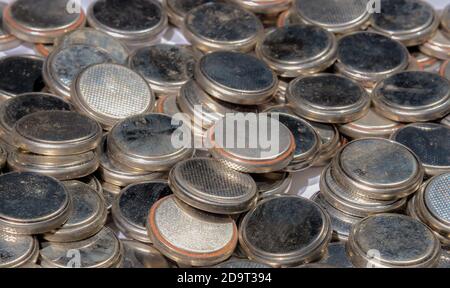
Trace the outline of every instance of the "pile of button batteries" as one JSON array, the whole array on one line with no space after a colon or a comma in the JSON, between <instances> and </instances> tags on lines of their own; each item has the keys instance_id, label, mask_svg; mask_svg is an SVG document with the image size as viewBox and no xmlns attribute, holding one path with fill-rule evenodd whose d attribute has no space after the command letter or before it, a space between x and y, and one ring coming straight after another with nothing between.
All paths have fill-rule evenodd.
<instances>
[{"instance_id":1,"label":"pile of button batteries","mask_svg":"<svg viewBox=\"0 0 450 288\"><path fill-rule=\"evenodd\" d=\"M26 43L41 56L25 55L6 56L0 59L0 232L0 267L166 268L173 267L262 268L275 267L325 268L376 267L413 268L450 267L450 6L439 12L422 0L382 0L375 4L367 0L162 0L94 0L86 10L65 0L17 0L1 4L3 27L0 31L0 49L5 51ZM296 195L291 183L311 167L321 167L320 190L310 200ZM176 28L191 45L167 44ZM264 134L276 147L262 143L257 132Z\"/></svg>"}]
</instances>

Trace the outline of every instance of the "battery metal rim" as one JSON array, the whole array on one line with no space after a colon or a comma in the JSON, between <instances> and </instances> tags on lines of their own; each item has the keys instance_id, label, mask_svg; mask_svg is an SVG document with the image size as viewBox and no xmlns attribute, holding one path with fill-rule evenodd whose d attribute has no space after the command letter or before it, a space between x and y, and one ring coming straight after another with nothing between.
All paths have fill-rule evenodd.
<instances>
[{"instance_id":1,"label":"battery metal rim","mask_svg":"<svg viewBox=\"0 0 450 288\"><path fill-rule=\"evenodd\" d=\"M181 15L176 12L175 9L173 9L167 0L163 0L162 3L162 5L164 9L167 13L169 22L175 26L181 29L183 27L184 23L185 15Z\"/></svg>"},{"instance_id":2,"label":"battery metal rim","mask_svg":"<svg viewBox=\"0 0 450 288\"><path fill-rule=\"evenodd\" d=\"M232 103L236 104L247 105L253 105L262 104L266 102L274 95L278 88L278 78L274 72L267 65L267 69L269 69L272 74L273 80L272 85L260 91L241 91L223 86L219 83L214 83L208 76L204 74L201 67L203 58L201 58L197 63L195 67L195 78L198 84L210 95L221 100Z\"/></svg>"},{"instance_id":3,"label":"battery metal rim","mask_svg":"<svg viewBox=\"0 0 450 288\"><path fill-rule=\"evenodd\" d=\"M286 97L291 106L297 114L309 120L318 122L331 124L336 123L347 123L361 118L367 114L371 104L371 100L369 95L359 83L351 79L341 76L337 76L333 74L322 73L308 76L301 76L290 82L289 86L286 93ZM330 107L321 107L315 104L294 96L293 90L296 84L307 78L316 77L331 76L331 75L351 82L355 85L360 88L361 93L361 97L356 104L336 108Z\"/></svg>"},{"instance_id":4,"label":"battery metal rim","mask_svg":"<svg viewBox=\"0 0 450 288\"><path fill-rule=\"evenodd\" d=\"M79 16L77 20L73 22L58 28L38 29L32 27L28 27L15 21L11 13L11 8L14 3L14 1L5 8L3 15L3 21L5 30L9 32L18 38L24 41L34 43L53 43L55 39L62 36L83 26L85 26L86 22L86 15L83 10L80 10Z\"/></svg>"},{"instance_id":5,"label":"battery metal rim","mask_svg":"<svg viewBox=\"0 0 450 288\"><path fill-rule=\"evenodd\" d=\"M0 263L0 268L15 268L20 267L25 264L29 262L33 262L35 260L36 256L36 251L38 251L38 247L39 245L37 240L34 236L24 235L25 236L10 235L6 234L8 233L0 232L4 237L18 238L22 237L27 238L30 240L29 246L26 251L25 250L23 254L17 256L20 256L18 257L13 259L9 259L6 263L4 262ZM12 245L14 245L14 241L11 241Z\"/></svg>"},{"instance_id":6,"label":"battery metal rim","mask_svg":"<svg viewBox=\"0 0 450 288\"><path fill-rule=\"evenodd\" d=\"M307 199L301 198L303 200L313 203L315 207L319 209L322 215L323 225L320 233L312 243L298 251L287 253L272 253L264 251L255 247L251 247L251 245L248 241L245 231L246 225L252 215L259 207L267 202L277 198L289 198L298 199L298 196L278 195L260 201L259 204L247 213L242 220L239 231L239 243L249 259L269 265L273 267L288 267L298 265L298 264L312 262L321 258L326 253L326 248L332 237L330 218L326 211L321 207L312 201Z\"/></svg>"},{"instance_id":7,"label":"battery metal rim","mask_svg":"<svg viewBox=\"0 0 450 288\"><path fill-rule=\"evenodd\" d=\"M228 167L224 166L224 170L230 170L226 173L233 173L246 178L251 186L251 188L242 196L237 199L228 199L222 196L210 196L195 187L179 181L177 175L177 167L189 161L217 161L210 158L196 158L194 159L189 159L178 163L169 173L169 185L176 196L184 202L197 209L212 213L229 215L234 214L241 214L251 209L256 204L257 198L257 189L256 184L251 176L232 170ZM223 165L220 161L217 162Z\"/></svg>"},{"instance_id":8,"label":"battery metal rim","mask_svg":"<svg viewBox=\"0 0 450 288\"><path fill-rule=\"evenodd\" d=\"M53 231L49 233L44 234L43 237L46 241L63 243L80 241L88 238L98 233L103 227L106 222L108 214L106 207L105 199L96 191L89 187L92 191L97 197L99 209L96 214L85 220L70 227L64 227L64 225L58 229Z\"/></svg>"},{"instance_id":9,"label":"battery metal rim","mask_svg":"<svg viewBox=\"0 0 450 288\"><path fill-rule=\"evenodd\" d=\"M430 56L437 58L444 61L450 59L450 39L446 36L444 34L441 30L437 30L434 36L426 42L419 46L419 50L423 53Z\"/></svg>"},{"instance_id":10,"label":"battery metal rim","mask_svg":"<svg viewBox=\"0 0 450 288\"><path fill-rule=\"evenodd\" d=\"M238 51L243 53L250 52L255 46L258 40L262 38L264 34L264 28L262 24L258 18L251 12L244 10L239 6L235 4L227 4L235 7L253 16L255 20L258 24L258 29L254 35L245 39L234 41L219 41L207 38L203 35L199 35L189 27L191 26L188 23L190 16L196 12L205 5L209 5L213 3L207 3L191 10L187 13L181 26L182 32L183 34L193 46L202 51L207 53L215 51Z\"/></svg>"},{"instance_id":11,"label":"battery metal rim","mask_svg":"<svg viewBox=\"0 0 450 288\"><path fill-rule=\"evenodd\" d=\"M379 138L366 138L362 139L354 140L340 149L336 156L332 159L332 170L336 181L345 187L354 191L363 197L378 200L393 200L403 198L417 191L422 183L424 174L424 170L419 159L416 154L407 147L399 143L389 139ZM414 157L417 168L414 174L407 179L404 180L399 183L380 185L373 185L365 181L354 179L347 175L341 167L340 158L343 150L351 144L360 141L365 141L368 140L376 140L388 142L406 149Z\"/></svg>"},{"instance_id":12,"label":"battery metal rim","mask_svg":"<svg viewBox=\"0 0 450 288\"><path fill-rule=\"evenodd\" d=\"M258 191L259 195L259 197L258 195L259 200L274 196L275 195L279 195L288 194L293 184L293 174L288 172L282 172L283 178L276 187L272 187L272 189L265 191L258 190L260 191Z\"/></svg>"},{"instance_id":13,"label":"battery metal rim","mask_svg":"<svg viewBox=\"0 0 450 288\"><path fill-rule=\"evenodd\" d=\"M168 18L166 13L159 1L152 1L153 4L159 6L161 13L161 19L159 23L153 27L138 31L133 31L121 30L109 27L102 23L95 17L94 12L94 7L98 2L99 0L92 2L89 6L87 12L87 21L90 26L107 34L113 37L121 40L129 46L147 44L154 38L159 38L165 31L168 25Z\"/></svg>"},{"instance_id":14,"label":"battery metal rim","mask_svg":"<svg viewBox=\"0 0 450 288\"><path fill-rule=\"evenodd\" d=\"M400 106L386 101L380 93L380 89L384 86L384 81L380 81L375 88L372 94L372 99L374 106L374 110L380 115L397 122L423 122L437 119L445 116L450 110L450 88L446 96L435 103L415 108L415 107ZM441 78L448 83L448 87L450 87L450 80L443 77ZM422 71L422 73L437 75L434 73ZM393 76L403 73L403 71L392 75Z\"/></svg>"},{"instance_id":15,"label":"battery metal rim","mask_svg":"<svg viewBox=\"0 0 450 288\"><path fill-rule=\"evenodd\" d=\"M186 251L173 245L161 235L155 222L155 217L156 211L163 201L175 201L176 205L179 205L174 195L161 199L153 205L150 211L147 224L148 233L155 247L167 257L182 264L197 266L210 266L224 261L232 255L238 242L238 230L234 221L229 218L233 225L233 236L229 243L222 248L211 253L197 253Z\"/></svg>"},{"instance_id":16,"label":"battery metal rim","mask_svg":"<svg viewBox=\"0 0 450 288\"><path fill-rule=\"evenodd\" d=\"M91 135L85 136L84 139L78 139L75 141L65 141L65 143L54 141L48 141L37 139L38 138L32 139L17 129L17 122L12 135L13 141L18 148L38 154L52 156L62 156L80 154L96 149L99 145L101 141L103 131L98 123L94 122L97 127L97 131ZM52 111L40 111L42 112L33 113L21 118L18 122L24 121L28 118L34 117L36 114L41 113L41 114L50 112ZM77 113L68 111L63 113ZM94 123L90 119L86 117L90 122Z\"/></svg>"},{"instance_id":17,"label":"battery metal rim","mask_svg":"<svg viewBox=\"0 0 450 288\"><path fill-rule=\"evenodd\" d=\"M364 251L358 244L355 239L355 236L358 232L359 227L364 224L364 222L374 216L367 217L360 222L355 224L352 228L346 248L348 256L353 264L357 267L369 267L367 266L382 268L400 268L404 267L411 268L431 268L437 265L437 263L439 260L441 252L441 246L438 240L429 228L420 222L414 219L407 216L396 214L381 214L384 216L393 216L405 218L408 218L419 223L423 225L425 229L429 231L434 238L434 250L428 255L422 257L411 263L391 263L384 261L378 257L374 259L369 258L367 254L368 251Z\"/></svg>"},{"instance_id":18,"label":"battery metal rim","mask_svg":"<svg viewBox=\"0 0 450 288\"><path fill-rule=\"evenodd\" d=\"M232 0L232 2L240 6L245 9L253 12L259 14L277 14L286 10L291 6L293 0L272 0L268 1L248 0Z\"/></svg>"}]
</instances>

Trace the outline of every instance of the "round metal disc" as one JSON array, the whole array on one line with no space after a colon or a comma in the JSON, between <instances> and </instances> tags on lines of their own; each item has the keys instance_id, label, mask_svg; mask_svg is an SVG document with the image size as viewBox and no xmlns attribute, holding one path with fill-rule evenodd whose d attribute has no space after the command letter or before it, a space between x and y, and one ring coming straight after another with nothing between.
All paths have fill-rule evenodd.
<instances>
[{"instance_id":1,"label":"round metal disc","mask_svg":"<svg viewBox=\"0 0 450 288\"><path fill-rule=\"evenodd\" d=\"M67 220L71 206L71 202L68 193L62 184L58 181L52 178L34 173L13 173L4 174L0 176L0 199L0 226L9 233L20 234L37 234L47 232L60 226Z\"/></svg>"},{"instance_id":2,"label":"round metal disc","mask_svg":"<svg viewBox=\"0 0 450 288\"><path fill-rule=\"evenodd\" d=\"M347 255L345 243L341 242L336 242L338 243L330 243L328 246L327 252L325 256L318 262L320 263L330 265L334 267L343 268L352 268L354 267Z\"/></svg>"},{"instance_id":3,"label":"round metal disc","mask_svg":"<svg viewBox=\"0 0 450 288\"><path fill-rule=\"evenodd\" d=\"M424 201L427 208L430 213L436 218L450 227L450 172L448 173L442 174L432 179L427 185L424 192Z\"/></svg>"},{"instance_id":4,"label":"round metal disc","mask_svg":"<svg viewBox=\"0 0 450 288\"><path fill-rule=\"evenodd\" d=\"M433 34L438 25L438 17L435 12L433 7L429 4L423 1L415 0L405 0L401 1L389 0L381 0L379 6L380 4L381 9L380 13L372 13L372 28L376 31L384 34L402 42L409 46L414 46L424 42Z\"/></svg>"},{"instance_id":5,"label":"round metal disc","mask_svg":"<svg viewBox=\"0 0 450 288\"><path fill-rule=\"evenodd\" d=\"M331 232L330 221L324 210L312 201L295 196L277 196L261 202L245 216L242 222L240 232L240 243L249 258L254 260L274 266L292 266L320 259L323 253L323 246L327 244L331 237Z\"/></svg>"},{"instance_id":6,"label":"round metal disc","mask_svg":"<svg viewBox=\"0 0 450 288\"><path fill-rule=\"evenodd\" d=\"M40 251L41 265L46 268L112 268L119 265L123 248L118 239L111 229L105 227L97 234L85 240L71 243L51 243L53 242L42 243L42 248Z\"/></svg>"},{"instance_id":7,"label":"round metal disc","mask_svg":"<svg viewBox=\"0 0 450 288\"><path fill-rule=\"evenodd\" d=\"M170 268L170 264L168 262L160 252L155 249L151 246L135 241L125 240L121 240L123 247L124 251L123 260L120 268Z\"/></svg>"},{"instance_id":8,"label":"round metal disc","mask_svg":"<svg viewBox=\"0 0 450 288\"><path fill-rule=\"evenodd\" d=\"M76 112L52 110L53 111L42 111L27 115L16 122L13 134L13 140L17 147L30 152L43 155L58 156L80 154L95 149L100 143L102 135L102 130L99 124L93 120Z\"/></svg>"},{"instance_id":9,"label":"round metal disc","mask_svg":"<svg viewBox=\"0 0 450 288\"><path fill-rule=\"evenodd\" d=\"M165 95L169 94L177 94L183 84L184 84L193 77L196 59L193 53L189 48L183 46L179 46L164 44L159 44L153 46L141 48L134 52L129 59L129 64L132 69L142 75L148 82L154 91Z\"/></svg>"},{"instance_id":10,"label":"round metal disc","mask_svg":"<svg viewBox=\"0 0 450 288\"><path fill-rule=\"evenodd\" d=\"M275 74L264 62L253 56L241 53L221 51L223 52L216 52L203 56L199 61L196 68L195 75L197 81L202 88L211 95L224 101L237 104L252 105L262 104L272 97L276 90L278 81Z\"/></svg>"},{"instance_id":11,"label":"round metal disc","mask_svg":"<svg viewBox=\"0 0 450 288\"><path fill-rule=\"evenodd\" d=\"M181 28L184 24L184 19L187 13L193 9L201 5L212 2L219 2L222 0L164 0L163 3L167 11L170 20L172 24Z\"/></svg>"},{"instance_id":12,"label":"round metal disc","mask_svg":"<svg viewBox=\"0 0 450 288\"><path fill-rule=\"evenodd\" d=\"M265 264L254 262L250 260L243 260L245 259L240 260L236 259L232 259L220 264L215 266L215 268L224 269L259 269L270 268L270 266Z\"/></svg>"},{"instance_id":13,"label":"round metal disc","mask_svg":"<svg viewBox=\"0 0 450 288\"><path fill-rule=\"evenodd\" d=\"M363 220L354 226L347 247L352 263L357 267L365 267L369 265L375 267L434 267L439 259L440 253L440 245L438 240L426 226L418 221L406 216L394 214L382 214L380 215L372 216Z\"/></svg>"},{"instance_id":14,"label":"round metal disc","mask_svg":"<svg viewBox=\"0 0 450 288\"><path fill-rule=\"evenodd\" d=\"M62 38L57 41L58 45L65 47L68 46L80 44L81 45L88 45L93 46L106 52L116 63L121 64L126 64L129 56L128 50L121 42L107 34L95 29L91 28L81 28L83 29L78 29Z\"/></svg>"},{"instance_id":15,"label":"round metal disc","mask_svg":"<svg viewBox=\"0 0 450 288\"><path fill-rule=\"evenodd\" d=\"M0 268L12 268L24 265L26 262L30 261L38 245L37 241L34 237L30 236L11 235L0 231Z\"/></svg>"},{"instance_id":16,"label":"round metal disc","mask_svg":"<svg viewBox=\"0 0 450 288\"><path fill-rule=\"evenodd\" d=\"M293 175L288 172L272 172L274 173L256 174L251 175L255 182L259 193L259 197L262 198L270 197L276 195L289 194L293 179Z\"/></svg>"},{"instance_id":17,"label":"round metal disc","mask_svg":"<svg viewBox=\"0 0 450 288\"><path fill-rule=\"evenodd\" d=\"M249 210L256 200L257 192L256 182L248 175L234 171L215 159L207 158L193 158L179 163L170 171L169 180L172 189L177 197L195 208L205 211L218 214L235 214L242 213Z\"/></svg>"},{"instance_id":18,"label":"round metal disc","mask_svg":"<svg viewBox=\"0 0 450 288\"><path fill-rule=\"evenodd\" d=\"M369 20L370 15L367 10L367 1L363 0L342 0L338 2L325 0L299 0L294 3L295 13L305 22L325 28L332 32L339 33L346 33L357 30Z\"/></svg>"},{"instance_id":19,"label":"round metal disc","mask_svg":"<svg viewBox=\"0 0 450 288\"><path fill-rule=\"evenodd\" d=\"M108 151L111 158L129 167L146 171L167 171L176 163L193 155L193 151L191 143L184 143L190 146L177 147L173 142L173 138L178 139L184 135L183 123L176 125L172 123L173 118L167 115L154 113L131 117L121 122L113 128L108 137Z\"/></svg>"},{"instance_id":20,"label":"round metal disc","mask_svg":"<svg viewBox=\"0 0 450 288\"><path fill-rule=\"evenodd\" d=\"M0 51L8 50L11 49L15 48L20 45L23 42L8 32L3 28L3 13L7 5L6 3L1 2L0 5L0 24L1 22L0 29Z\"/></svg>"},{"instance_id":21,"label":"round metal disc","mask_svg":"<svg viewBox=\"0 0 450 288\"><path fill-rule=\"evenodd\" d=\"M149 243L151 242L147 234L146 224L151 207L159 200L172 194L172 191L166 181L159 180L159 181L142 182L125 187L118 196L112 207L112 213L115 224L123 233L129 237L144 243Z\"/></svg>"},{"instance_id":22,"label":"round metal disc","mask_svg":"<svg viewBox=\"0 0 450 288\"><path fill-rule=\"evenodd\" d=\"M231 256L237 244L238 238L237 226L231 218L202 212L186 205L182 203L173 196L168 196L155 204L150 211L148 226L150 237L156 248L167 257L181 264L195 266L211 266L222 262Z\"/></svg>"},{"instance_id":23,"label":"round metal disc","mask_svg":"<svg viewBox=\"0 0 450 288\"><path fill-rule=\"evenodd\" d=\"M366 114L370 105L370 98L362 86L356 82L342 76L331 74L317 74L319 75L309 76L298 78L290 83L287 93L287 99L296 113L303 117L317 122L334 123L347 123L358 119Z\"/></svg>"},{"instance_id":24,"label":"round metal disc","mask_svg":"<svg viewBox=\"0 0 450 288\"><path fill-rule=\"evenodd\" d=\"M282 170L288 166L293 159L295 148L295 140L289 129L274 118L270 117L266 114L257 114L249 113L242 117L236 117L232 114L228 114L218 122L208 131L208 140L211 145L210 153L216 158L224 162L226 165L235 170L247 173L267 173ZM266 130L268 134L260 133L257 128ZM268 135L271 135L270 140L262 146ZM236 125L239 129L234 129Z\"/></svg>"},{"instance_id":25,"label":"round metal disc","mask_svg":"<svg viewBox=\"0 0 450 288\"><path fill-rule=\"evenodd\" d=\"M73 85L71 92L72 101L77 108L96 120L106 128L110 128L119 121L131 116L152 111L155 101L155 97L151 89L143 77L137 73L126 67L114 64L98 64L89 67L80 73Z\"/></svg>"},{"instance_id":26,"label":"round metal disc","mask_svg":"<svg viewBox=\"0 0 450 288\"><path fill-rule=\"evenodd\" d=\"M373 91L373 102L375 107L375 111L386 117L395 121L408 122L429 121L441 118L450 112L450 81L434 73L418 71L406 71L394 75L380 82Z\"/></svg>"},{"instance_id":27,"label":"round metal disc","mask_svg":"<svg viewBox=\"0 0 450 288\"><path fill-rule=\"evenodd\" d=\"M113 61L112 57L105 51L102 50L90 45L80 44L74 44L76 45L62 46L51 52L44 65L44 71L43 73L45 82L50 89L52 91L59 95L66 97L70 97L70 89L73 81L76 79L77 75L87 67L94 64L98 64Z\"/></svg>"},{"instance_id":28,"label":"round metal disc","mask_svg":"<svg viewBox=\"0 0 450 288\"><path fill-rule=\"evenodd\" d=\"M97 0L90 5L87 13L88 23L93 27L121 40L130 45L140 45L151 42L155 37L160 35L164 31L167 26L167 16L160 3L154 0L141 0L119 1Z\"/></svg>"},{"instance_id":29,"label":"round metal disc","mask_svg":"<svg viewBox=\"0 0 450 288\"><path fill-rule=\"evenodd\" d=\"M407 69L409 62L409 54L407 49L400 43L385 36L376 33L366 32L358 32L342 37L339 41L338 45L337 68L339 72L349 77L359 81L368 82L366 85L376 82L395 73Z\"/></svg>"},{"instance_id":30,"label":"round metal disc","mask_svg":"<svg viewBox=\"0 0 450 288\"><path fill-rule=\"evenodd\" d=\"M0 73L2 76L0 80L0 99L8 99L17 95L32 92L39 92L43 90L45 86L42 75L43 63L44 63L42 58L34 56L25 55L23 56L8 56L0 59Z\"/></svg>"},{"instance_id":31,"label":"round metal disc","mask_svg":"<svg viewBox=\"0 0 450 288\"><path fill-rule=\"evenodd\" d=\"M190 10L185 17L184 24L184 34L194 46L203 51L232 50L244 52L248 52L255 46L256 42L263 32L263 26L259 19L254 14L243 9L236 5L224 3L208 3Z\"/></svg>"},{"instance_id":32,"label":"round metal disc","mask_svg":"<svg viewBox=\"0 0 450 288\"><path fill-rule=\"evenodd\" d=\"M85 24L85 15L83 11L69 11L69 6L66 0L17 0L8 6L4 13L4 24L6 29L17 37L27 42L42 43L52 43L55 39L76 29Z\"/></svg>"},{"instance_id":33,"label":"round metal disc","mask_svg":"<svg viewBox=\"0 0 450 288\"><path fill-rule=\"evenodd\" d=\"M393 133L402 127L402 124L391 120L386 118L382 116L377 113L371 108L366 115L359 119L350 123L339 126L339 131L344 135L348 137L353 139L357 139L371 137L389 138Z\"/></svg>"},{"instance_id":34,"label":"round metal disc","mask_svg":"<svg viewBox=\"0 0 450 288\"><path fill-rule=\"evenodd\" d=\"M286 77L295 77L300 75L318 72L324 70L335 62L337 42L333 34L320 27L306 25L291 25L276 29L268 33L263 41L257 47L256 52L265 62L281 76Z\"/></svg>"},{"instance_id":35,"label":"round metal disc","mask_svg":"<svg viewBox=\"0 0 450 288\"><path fill-rule=\"evenodd\" d=\"M60 98L50 94L42 93L26 93L10 99L4 102L0 106L0 130L4 136L10 135L17 121L28 115L36 112L54 110L69 111L73 108L69 103Z\"/></svg>"},{"instance_id":36,"label":"round metal disc","mask_svg":"<svg viewBox=\"0 0 450 288\"><path fill-rule=\"evenodd\" d=\"M101 230L106 221L107 213L105 201L101 195L91 188L88 185L78 181L71 181L63 183L72 200L72 212L70 213L69 218L62 227L43 236L45 240L53 242L73 242L86 239L92 236Z\"/></svg>"},{"instance_id":37,"label":"round metal disc","mask_svg":"<svg viewBox=\"0 0 450 288\"><path fill-rule=\"evenodd\" d=\"M436 175L450 171L450 128L444 125L429 123L417 124L410 124L399 130L392 136L392 139L410 148L420 159L425 169L427 175Z\"/></svg>"}]
</instances>

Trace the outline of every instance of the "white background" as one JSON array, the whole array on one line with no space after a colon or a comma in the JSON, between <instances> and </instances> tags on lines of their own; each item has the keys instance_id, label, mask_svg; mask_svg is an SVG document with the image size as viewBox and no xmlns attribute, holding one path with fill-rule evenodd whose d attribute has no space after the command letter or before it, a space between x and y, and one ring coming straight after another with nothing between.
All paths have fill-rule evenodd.
<instances>
[{"instance_id":1,"label":"white background","mask_svg":"<svg viewBox=\"0 0 450 288\"><path fill-rule=\"evenodd\" d=\"M291 192L293 194L297 194L309 197L316 192L319 191L319 178L320 172L324 168L320 167L318 168L312 168L302 172L296 173L294 176L294 181ZM170 29L163 38L162 42L167 43L180 44L184 44L188 43L181 33L175 29ZM26 44L8 51L4 52L0 52L0 58L6 55L23 54L36 54L31 44ZM430 3L437 9L443 9L447 4L450 4L450 0L426 0ZM93 0L82 0L83 7L86 8ZM0 0L0 1L5 2L11 2L14 0Z\"/></svg>"}]
</instances>

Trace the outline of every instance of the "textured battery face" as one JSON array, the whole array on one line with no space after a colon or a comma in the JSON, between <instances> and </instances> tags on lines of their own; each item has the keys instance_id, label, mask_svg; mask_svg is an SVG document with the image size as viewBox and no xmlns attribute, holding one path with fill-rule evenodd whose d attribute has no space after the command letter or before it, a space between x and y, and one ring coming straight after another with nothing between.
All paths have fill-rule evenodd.
<instances>
[{"instance_id":1,"label":"textured battery face","mask_svg":"<svg viewBox=\"0 0 450 288\"><path fill-rule=\"evenodd\" d=\"M450 173L447 173L437 176L428 184L424 193L425 204L428 209L435 217L448 224L450 224Z\"/></svg>"},{"instance_id":2,"label":"textured battery face","mask_svg":"<svg viewBox=\"0 0 450 288\"><path fill-rule=\"evenodd\" d=\"M67 205L69 196L64 187L60 182L52 178L33 173L10 173L1 176L0 193L0 218L7 220L18 222L33 222L45 220L61 212Z\"/></svg>"},{"instance_id":3,"label":"textured battery face","mask_svg":"<svg viewBox=\"0 0 450 288\"><path fill-rule=\"evenodd\" d=\"M393 137L394 140L410 148L421 160L423 164L431 169L436 168L450 169L450 148L448 144L450 141L450 128L443 125L428 123L424 123L422 124L411 124L397 131L397 132Z\"/></svg>"},{"instance_id":4,"label":"textured battery face","mask_svg":"<svg viewBox=\"0 0 450 288\"><path fill-rule=\"evenodd\" d=\"M58 50L52 53L49 57L49 65L47 73L49 73L51 78L66 89L70 89L72 82L79 73L87 67L94 64L98 64L108 62L112 62L112 58L105 52L93 46L85 45L71 45Z\"/></svg>"},{"instance_id":5,"label":"textured battery face","mask_svg":"<svg viewBox=\"0 0 450 288\"><path fill-rule=\"evenodd\" d=\"M258 205L258 207L247 216L249 218L245 222L245 234L248 244L267 253L282 254L296 252L316 243L322 235L325 223L324 218L324 213L312 202L298 198L285 197L281 198L274 198L264 203ZM279 211L284 211L281 215Z\"/></svg>"},{"instance_id":6,"label":"textured battery face","mask_svg":"<svg viewBox=\"0 0 450 288\"><path fill-rule=\"evenodd\" d=\"M18 264L25 258L25 259L31 256L33 249L35 249L36 241L32 236L15 236L0 232L0 267L3 268L9 267L13 267Z\"/></svg>"},{"instance_id":7,"label":"textured battery face","mask_svg":"<svg viewBox=\"0 0 450 288\"><path fill-rule=\"evenodd\" d=\"M264 55L270 59L284 63L303 63L312 61L324 55L332 46L334 40L331 34L321 28L315 26L291 25L274 31L267 36L264 41L261 48Z\"/></svg>"},{"instance_id":8,"label":"textured battery face","mask_svg":"<svg viewBox=\"0 0 450 288\"><path fill-rule=\"evenodd\" d=\"M12 57L7 57L0 60L0 74L3 75L0 80L0 91L8 96L14 96L20 94L31 92L39 92L43 90L45 86L42 75L43 61L42 59L36 57L20 56L10 56Z\"/></svg>"},{"instance_id":9,"label":"textured battery face","mask_svg":"<svg viewBox=\"0 0 450 288\"><path fill-rule=\"evenodd\" d=\"M122 217L133 225L135 225L141 229L145 229L150 209L157 201L172 194L172 192L167 183L159 182L145 182L143 183L135 184L128 187L121 194L118 199L118 206Z\"/></svg>"},{"instance_id":10,"label":"textured battery face","mask_svg":"<svg viewBox=\"0 0 450 288\"><path fill-rule=\"evenodd\" d=\"M365 183L371 183L368 185L394 185L406 182L414 178L419 168L419 164L417 160L409 150L402 146L390 141L378 139L366 139L364 140L356 141L349 144L342 150L340 158L340 163L343 170L346 174L353 179L358 179Z\"/></svg>"},{"instance_id":11,"label":"textured battery face","mask_svg":"<svg viewBox=\"0 0 450 288\"><path fill-rule=\"evenodd\" d=\"M402 107L411 107L415 108L438 104L446 99L450 98L450 82L436 74L432 73L408 71L406 72L399 73L384 80L378 87L376 91L377 96L380 97L389 104Z\"/></svg>"},{"instance_id":12,"label":"textured battery face","mask_svg":"<svg viewBox=\"0 0 450 288\"><path fill-rule=\"evenodd\" d=\"M357 27L363 23L368 19L369 14L367 10L367 1L361 0L346 0L337 2L333 1L321 0L318 1L314 0L300 0L295 3L296 12L304 18L307 22L335 30L344 30L352 29L354 25Z\"/></svg>"},{"instance_id":13,"label":"textured battery face","mask_svg":"<svg viewBox=\"0 0 450 288\"><path fill-rule=\"evenodd\" d=\"M338 61L349 71L353 71L363 73L386 74L395 72L406 68L408 64L408 52L404 46L397 42L379 34L367 32L360 32L355 34L347 35L340 39L338 49Z\"/></svg>"},{"instance_id":14,"label":"textured battery face","mask_svg":"<svg viewBox=\"0 0 450 288\"><path fill-rule=\"evenodd\" d=\"M234 5L219 3L211 3L200 6L189 12L185 21L187 28L194 34L200 37L208 39L210 41L214 41L229 42L246 40L255 37L262 27L257 17L253 14Z\"/></svg>"},{"instance_id":15,"label":"textured battery face","mask_svg":"<svg viewBox=\"0 0 450 288\"><path fill-rule=\"evenodd\" d=\"M92 66L85 70L79 76L76 87L78 91L77 99L83 102L82 106L91 111L101 119L106 118L103 122L112 122L106 119L121 119L148 111L153 106L155 99L153 94L150 88L144 79L136 73L126 67L112 64L101 64Z\"/></svg>"},{"instance_id":16,"label":"textured battery face","mask_svg":"<svg viewBox=\"0 0 450 288\"><path fill-rule=\"evenodd\" d=\"M380 215L367 218L358 224L354 229L353 240L365 256L371 250L376 250L380 252L379 261L393 265L400 265L416 264L421 262L425 259L429 259L436 249L436 239L430 230L423 224L409 217L398 215L389 214L387 215Z\"/></svg>"},{"instance_id":17,"label":"textured battery face","mask_svg":"<svg viewBox=\"0 0 450 288\"><path fill-rule=\"evenodd\" d=\"M23 118L16 123L16 131L23 137L38 142L58 142L62 144L70 142L76 142L92 138L99 134L99 127L97 123L86 116L73 112L52 110L54 111L43 111L31 114Z\"/></svg>"},{"instance_id":18,"label":"textured battery face","mask_svg":"<svg viewBox=\"0 0 450 288\"><path fill-rule=\"evenodd\" d=\"M161 44L140 49L131 57L130 64L131 68L143 75L150 84L160 85L166 88L167 86L172 85L180 86L193 77L195 63L195 59L193 53L189 51L186 47L170 45Z\"/></svg>"},{"instance_id":19,"label":"textured battery face","mask_svg":"<svg viewBox=\"0 0 450 288\"><path fill-rule=\"evenodd\" d=\"M152 29L160 23L163 17L161 7L158 3L152 0L113 1L99 0L93 5L93 15L100 23L110 28L115 29L129 31L136 31Z\"/></svg>"},{"instance_id":20,"label":"textured battery face","mask_svg":"<svg viewBox=\"0 0 450 288\"><path fill-rule=\"evenodd\" d=\"M223 86L229 89L247 92L257 92L269 89L275 85L275 82L273 74L269 67L262 61L254 57L245 54L229 52L216 52L203 57L200 61L200 68L202 73L211 81L216 85Z\"/></svg>"},{"instance_id":21,"label":"textured battery face","mask_svg":"<svg viewBox=\"0 0 450 288\"><path fill-rule=\"evenodd\" d=\"M235 226L232 220L228 218L224 218L210 214L205 213L188 207L183 206L183 210L173 197L168 197L160 203L155 211L154 220L155 227L164 241L176 249L186 251L183 253L208 253L213 253L222 250L232 243L236 236Z\"/></svg>"},{"instance_id":22,"label":"textured battery face","mask_svg":"<svg viewBox=\"0 0 450 288\"><path fill-rule=\"evenodd\" d=\"M421 30L431 25L434 19L434 12L432 7L424 2L416 0L405 0L401 1L384 0L380 1L381 13L373 13L372 23L375 27L375 29L393 33L410 33L414 31Z\"/></svg>"},{"instance_id":23,"label":"textured battery face","mask_svg":"<svg viewBox=\"0 0 450 288\"><path fill-rule=\"evenodd\" d=\"M4 103L0 109L0 123L7 131L11 131L16 122L28 115L37 112L53 110L70 111L72 106L67 102L58 97L43 93L30 93L28 94L22 95L15 97Z\"/></svg>"},{"instance_id":24,"label":"textured battery face","mask_svg":"<svg viewBox=\"0 0 450 288\"><path fill-rule=\"evenodd\" d=\"M67 1L63 0L18 0L11 7L11 14L14 20L18 22L22 25L36 29L61 29L74 23L79 19L80 15L79 13L69 13L67 10Z\"/></svg>"},{"instance_id":25,"label":"textured battery face","mask_svg":"<svg viewBox=\"0 0 450 288\"><path fill-rule=\"evenodd\" d=\"M81 268L108 268L117 263L120 257L120 243L113 231L108 228L104 228L97 234L85 240L71 243L57 243L47 242L40 251L42 261L41 265L44 267L67 267L73 259L68 251L78 250L82 257L80 257L81 263L79 263Z\"/></svg>"}]
</instances>

